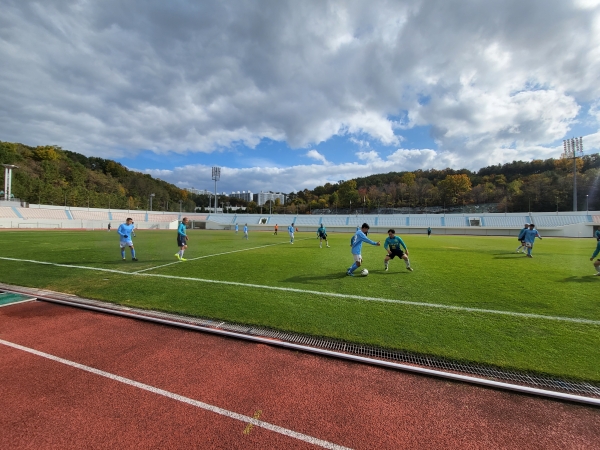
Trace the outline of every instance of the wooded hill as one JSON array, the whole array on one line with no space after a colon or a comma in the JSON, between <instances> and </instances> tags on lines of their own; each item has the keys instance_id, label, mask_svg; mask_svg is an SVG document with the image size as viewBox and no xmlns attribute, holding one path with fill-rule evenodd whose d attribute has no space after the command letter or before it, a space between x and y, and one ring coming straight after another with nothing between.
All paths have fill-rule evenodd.
<instances>
[{"instance_id":1,"label":"wooded hill","mask_svg":"<svg viewBox=\"0 0 600 450\"><path fill-rule=\"evenodd\" d=\"M492 205L496 212L559 211L572 211L573 175L573 159L547 159L528 162L521 161L486 167L474 172L465 169L421 170L410 172L393 172L318 186L314 189L289 193L285 206L275 202L271 207L273 213L293 212L302 214L318 210L328 210L348 213L358 210L370 211L386 209L409 208L413 212L428 212L470 205ZM89 157L54 146L31 147L21 144L0 141L0 164L17 164L20 169L13 171L13 194L22 200L31 203L76 206L80 207L147 210L149 206L149 197L153 192L153 211L180 211L193 211L195 207L208 208L208 196L195 196L171 184L142 173L128 170L118 162L95 157ZM600 180L600 154L577 158L578 210L600 210L598 191ZM246 206L248 212L253 213L262 210L253 202L247 203L239 199L219 197L219 205ZM4 170L0 174L0 190L4 185Z\"/></svg>"}]
</instances>

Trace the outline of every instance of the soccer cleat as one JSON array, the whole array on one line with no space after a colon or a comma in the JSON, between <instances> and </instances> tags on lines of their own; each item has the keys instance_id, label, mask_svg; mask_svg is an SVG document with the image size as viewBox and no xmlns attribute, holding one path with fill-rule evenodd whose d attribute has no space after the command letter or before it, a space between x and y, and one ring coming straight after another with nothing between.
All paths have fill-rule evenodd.
<instances>
[{"instance_id":1,"label":"soccer cleat","mask_svg":"<svg viewBox=\"0 0 600 450\"><path fill-rule=\"evenodd\" d=\"M126 260L125 256L124 258L123 256L122 260Z\"/></svg>"},{"instance_id":2,"label":"soccer cleat","mask_svg":"<svg viewBox=\"0 0 600 450\"><path fill-rule=\"evenodd\" d=\"M182 257L181 256L180 261L187 261L187 259L186 259Z\"/></svg>"},{"instance_id":3,"label":"soccer cleat","mask_svg":"<svg viewBox=\"0 0 600 450\"><path fill-rule=\"evenodd\" d=\"M348 271L346 273L347 276L354 276L354 274L352 272Z\"/></svg>"},{"instance_id":4,"label":"soccer cleat","mask_svg":"<svg viewBox=\"0 0 600 450\"><path fill-rule=\"evenodd\" d=\"M179 254L180 253L176 253L174 256L179 260L181 260L181 258Z\"/></svg>"},{"instance_id":5,"label":"soccer cleat","mask_svg":"<svg viewBox=\"0 0 600 450\"><path fill-rule=\"evenodd\" d=\"M330 246L328 245L325 247L330 248Z\"/></svg>"},{"instance_id":6,"label":"soccer cleat","mask_svg":"<svg viewBox=\"0 0 600 450\"><path fill-rule=\"evenodd\" d=\"M385 265L385 271L388 271L388 265Z\"/></svg>"},{"instance_id":7,"label":"soccer cleat","mask_svg":"<svg viewBox=\"0 0 600 450\"><path fill-rule=\"evenodd\" d=\"M133 261L137 262L139 260L137 258L133 257L132 260Z\"/></svg>"},{"instance_id":8,"label":"soccer cleat","mask_svg":"<svg viewBox=\"0 0 600 450\"><path fill-rule=\"evenodd\" d=\"M600 276L600 272L595 273L597 274L593 274L596 276Z\"/></svg>"},{"instance_id":9,"label":"soccer cleat","mask_svg":"<svg viewBox=\"0 0 600 450\"><path fill-rule=\"evenodd\" d=\"M409 266L406 268L407 270L412 272L414 270Z\"/></svg>"},{"instance_id":10,"label":"soccer cleat","mask_svg":"<svg viewBox=\"0 0 600 450\"><path fill-rule=\"evenodd\" d=\"M532 258L533 256L529 254L527 254L527 257Z\"/></svg>"}]
</instances>

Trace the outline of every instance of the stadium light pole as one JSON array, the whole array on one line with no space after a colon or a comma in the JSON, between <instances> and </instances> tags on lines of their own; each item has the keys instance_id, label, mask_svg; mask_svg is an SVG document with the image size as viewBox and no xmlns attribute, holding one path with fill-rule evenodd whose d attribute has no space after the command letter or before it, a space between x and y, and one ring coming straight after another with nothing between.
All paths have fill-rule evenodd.
<instances>
[{"instance_id":1,"label":"stadium light pole","mask_svg":"<svg viewBox=\"0 0 600 450\"><path fill-rule=\"evenodd\" d=\"M217 206L218 202L217 197L217 182L218 182L220 178L221 168L219 167L212 167L212 180L214 180L215 184L215 200L214 204L215 210L215 215L217 212Z\"/></svg>"},{"instance_id":2,"label":"stadium light pole","mask_svg":"<svg viewBox=\"0 0 600 450\"><path fill-rule=\"evenodd\" d=\"M152 212L152 201L154 196L155 198L155 193L151 193L149 196L149 202L150 208L150 212Z\"/></svg>"},{"instance_id":3,"label":"stadium light pole","mask_svg":"<svg viewBox=\"0 0 600 450\"><path fill-rule=\"evenodd\" d=\"M566 159L571 158L573 159L573 173L574 177L573 184L573 211L576 212L577 210L577 163L576 165L577 157L583 156L583 146L582 137L574 138L563 140L563 145L564 151L562 156Z\"/></svg>"},{"instance_id":4,"label":"stadium light pole","mask_svg":"<svg viewBox=\"0 0 600 450\"><path fill-rule=\"evenodd\" d=\"M180 210L180 215L182 212L182 200L179 200Z\"/></svg>"},{"instance_id":5,"label":"stadium light pole","mask_svg":"<svg viewBox=\"0 0 600 450\"><path fill-rule=\"evenodd\" d=\"M586 212L589 212L589 194L586 194Z\"/></svg>"},{"instance_id":6,"label":"stadium light pole","mask_svg":"<svg viewBox=\"0 0 600 450\"><path fill-rule=\"evenodd\" d=\"M9 200L11 196L12 182L12 170L18 168L18 166L10 164L1 164L4 166L5 170L5 175L4 180L5 184L4 189L4 200L7 201Z\"/></svg>"},{"instance_id":7,"label":"stadium light pole","mask_svg":"<svg viewBox=\"0 0 600 450\"><path fill-rule=\"evenodd\" d=\"M556 211L558 216L559 208L559 198L557 195L556 199L557 203L557 209Z\"/></svg>"}]
</instances>

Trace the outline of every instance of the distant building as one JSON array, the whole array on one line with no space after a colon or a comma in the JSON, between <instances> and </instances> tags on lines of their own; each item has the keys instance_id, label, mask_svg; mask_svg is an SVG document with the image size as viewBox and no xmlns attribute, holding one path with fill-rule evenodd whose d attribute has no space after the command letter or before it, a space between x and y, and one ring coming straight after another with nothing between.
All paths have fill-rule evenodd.
<instances>
[{"instance_id":1,"label":"distant building","mask_svg":"<svg viewBox=\"0 0 600 450\"><path fill-rule=\"evenodd\" d=\"M191 193L195 195L214 195L214 193L206 190L202 190L196 189L192 187L193 188L185 188L186 191Z\"/></svg>"},{"instance_id":2,"label":"distant building","mask_svg":"<svg viewBox=\"0 0 600 450\"><path fill-rule=\"evenodd\" d=\"M236 191L238 192L233 192L228 196L231 198L237 198L248 202L253 201L253 195L251 191Z\"/></svg>"},{"instance_id":3,"label":"distant building","mask_svg":"<svg viewBox=\"0 0 600 450\"><path fill-rule=\"evenodd\" d=\"M261 192L255 195L255 200L258 206L262 206L269 201L275 202L276 199L279 199L281 204L285 204L285 194L281 193L265 192Z\"/></svg>"}]
</instances>

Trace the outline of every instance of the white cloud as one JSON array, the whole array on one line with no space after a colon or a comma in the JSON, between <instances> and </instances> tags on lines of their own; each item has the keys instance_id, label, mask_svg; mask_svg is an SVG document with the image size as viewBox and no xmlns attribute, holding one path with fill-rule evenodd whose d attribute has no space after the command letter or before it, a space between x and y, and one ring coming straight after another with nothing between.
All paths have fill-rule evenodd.
<instances>
[{"instance_id":1,"label":"white cloud","mask_svg":"<svg viewBox=\"0 0 600 450\"><path fill-rule=\"evenodd\" d=\"M110 158L133 156L145 149L159 154L227 152L245 146L248 153L264 139L287 143L292 149L308 149L336 137L360 145L359 162L348 148L338 147L338 159L324 152L305 155L320 162L339 161L330 177L330 167L308 166L279 167L284 186L290 186L285 177L306 187L307 180L347 179L356 170L363 177L367 172L404 164L406 169L447 166L472 168L540 155L556 156L556 141L566 136L577 123L598 121L600 94L600 2L593 0L548 3L544 0L481 2L458 0L406 0L371 2L333 0L277 1L262 9L256 3L234 0L151 2L136 0L107 0L103 2L4 0L0 22L0 139L33 145L56 144L73 151ZM387 158L380 156L405 143L411 127L430 127L437 149L402 149ZM238 176L253 178L255 169L240 169ZM583 105L593 104L589 118ZM376 147L379 155L368 152Z\"/></svg>"}]
</instances>

